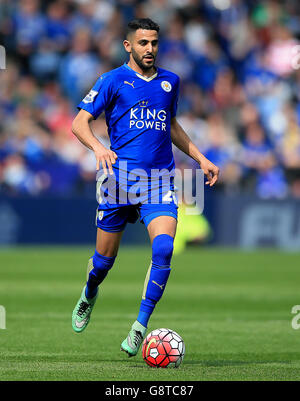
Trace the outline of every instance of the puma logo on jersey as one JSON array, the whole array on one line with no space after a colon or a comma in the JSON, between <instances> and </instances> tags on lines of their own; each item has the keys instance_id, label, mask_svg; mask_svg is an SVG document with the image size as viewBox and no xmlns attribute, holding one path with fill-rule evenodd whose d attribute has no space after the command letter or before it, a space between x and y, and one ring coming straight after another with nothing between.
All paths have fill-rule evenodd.
<instances>
[{"instance_id":1,"label":"puma logo on jersey","mask_svg":"<svg viewBox=\"0 0 300 401\"><path fill-rule=\"evenodd\" d=\"M128 82L129 81L124 81L124 84L127 84L133 87L134 89L134 84L133 86L134 82L133 80L132 83Z\"/></svg>"},{"instance_id":2,"label":"puma logo on jersey","mask_svg":"<svg viewBox=\"0 0 300 401\"><path fill-rule=\"evenodd\" d=\"M152 280L152 284L153 283L158 286L159 286L162 291L163 291L164 284L161 285L156 282L157 281Z\"/></svg>"}]
</instances>

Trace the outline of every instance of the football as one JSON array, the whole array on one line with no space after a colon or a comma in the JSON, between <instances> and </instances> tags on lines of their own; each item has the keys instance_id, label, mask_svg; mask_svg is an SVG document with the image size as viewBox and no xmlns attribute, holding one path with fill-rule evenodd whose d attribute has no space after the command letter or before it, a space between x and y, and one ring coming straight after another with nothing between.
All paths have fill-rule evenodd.
<instances>
[{"instance_id":1,"label":"football","mask_svg":"<svg viewBox=\"0 0 300 401\"><path fill-rule=\"evenodd\" d=\"M184 357L185 351L185 345L183 340L179 334L172 330L164 328L160 328L150 332L144 340L142 348L142 354L143 358L149 366L153 367L162 368L179 367Z\"/></svg>"}]
</instances>

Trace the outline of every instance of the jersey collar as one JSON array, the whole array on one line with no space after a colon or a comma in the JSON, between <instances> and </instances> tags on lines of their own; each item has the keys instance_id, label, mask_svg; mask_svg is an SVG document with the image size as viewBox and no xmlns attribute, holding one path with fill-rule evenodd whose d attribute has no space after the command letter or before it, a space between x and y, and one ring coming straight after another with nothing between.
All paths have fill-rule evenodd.
<instances>
[{"instance_id":1,"label":"jersey collar","mask_svg":"<svg viewBox=\"0 0 300 401\"><path fill-rule=\"evenodd\" d=\"M157 70L155 74L154 74L150 77L145 77L135 71L130 67L129 67L127 63L125 61L124 66L127 68L131 71L138 77L141 79L142 79L147 82L149 82L153 80L153 79L157 77L158 73L158 69L156 66L156 70Z\"/></svg>"}]
</instances>

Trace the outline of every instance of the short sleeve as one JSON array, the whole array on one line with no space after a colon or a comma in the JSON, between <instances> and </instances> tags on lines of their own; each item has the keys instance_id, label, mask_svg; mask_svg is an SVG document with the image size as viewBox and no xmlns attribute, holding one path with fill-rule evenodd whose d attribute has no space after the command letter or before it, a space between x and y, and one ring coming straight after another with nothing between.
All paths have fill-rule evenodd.
<instances>
[{"instance_id":1,"label":"short sleeve","mask_svg":"<svg viewBox=\"0 0 300 401\"><path fill-rule=\"evenodd\" d=\"M114 93L112 83L112 81L109 76L101 76L96 82L92 89L90 91L78 105L77 108L79 109L83 109L91 113L96 120L100 114L108 108L112 101Z\"/></svg>"},{"instance_id":2,"label":"short sleeve","mask_svg":"<svg viewBox=\"0 0 300 401\"><path fill-rule=\"evenodd\" d=\"M174 93L171 106L171 118L175 117L177 112L177 108L179 95L179 91L180 81L178 76L175 84Z\"/></svg>"}]
</instances>

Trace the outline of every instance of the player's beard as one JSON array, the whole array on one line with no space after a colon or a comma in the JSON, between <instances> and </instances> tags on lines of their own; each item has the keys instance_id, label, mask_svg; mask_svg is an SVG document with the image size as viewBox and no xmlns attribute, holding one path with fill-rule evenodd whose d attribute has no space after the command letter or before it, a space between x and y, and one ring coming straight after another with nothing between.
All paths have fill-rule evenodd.
<instances>
[{"instance_id":1,"label":"player's beard","mask_svg":"<svg viewBox=\"0 0 300 401\"><path fill-rule=\"evenodd\" d=\"M145 63L143 57L140 57L136 51L132 48L131 51L132 56L137 65L144 71L147 71L153 68L155 68L154 66L155 62L155 58L154 54L151 54L153 58L152 62L150 63Z\"/></svg>"}]
</instances>

